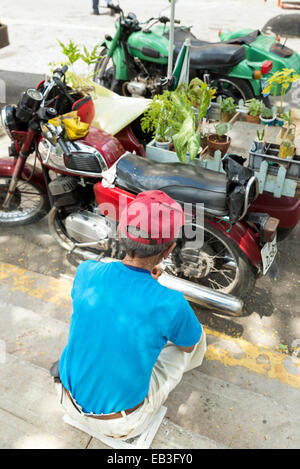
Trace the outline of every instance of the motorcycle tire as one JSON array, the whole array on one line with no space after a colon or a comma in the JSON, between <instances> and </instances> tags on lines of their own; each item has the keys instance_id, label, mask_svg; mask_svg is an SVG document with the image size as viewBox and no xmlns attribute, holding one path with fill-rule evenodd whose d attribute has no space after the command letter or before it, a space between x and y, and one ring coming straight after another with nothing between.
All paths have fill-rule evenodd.
<instances>
[{"instance_id":1,"label":"motorcycle tire","mask_svg":"<svg viewBox=\"0 0 300 469\"><path fill-rule=\"evenodd\" d=\"M204 243L201 249L194 253L194 259L197 255L196 261L202 260L202 268L205 268L205 262L208 275L196 279L188 275L178 275L182 278L194 282L222 293L229 294L245 300L252 292L256 281L257 271L250 260L226 234L206 222L204 225ZM180 257L185 269L188 268L188 263L193 257L193 253L189 251L186 255L182 252ZM172 271L167 267L166 272L172 275ZM226 282L223 285L218 282Z\"/></svg>"},{"instance_id":2,"label":"motorcycle tire","mask_svg":"<svg viewBox=\"0 0 300 469\"><path fill-rule=\"evenodd\" d=\"M95 65L94 72L94 76L93 80L98 84L118 94L123 95L122 89L123 81L115 79L116 72L115 70L115 66L113 63L112 58L111 60L106 68L105 73L103 79L99 79L99 74L102 64L105 59L107 55L108 50L105 46L100 52L99 57Z\"/></svg>"},{"instance_id":3,"label":"motorcycle tire","mask_svg":"<svg viewBox=\"0 0 300 469\"><path fill-rule=\"evenodd\" d=\"M226 76L219 75L212 78L212 86L217 88L217 96L221 96L224 98L233 97L236 103L241 99L245 101L250 99L255 98L255 94L251 85L247 80L239 79L234 78Z\"/></svg>"},{"instance_id":4,"label":"motorcycle tire","mask_svg":"<svg viewBox=\"0 0 300 469\"><path fill-rule=\"evenodd\" d=\"M2 210L2 205L5 199L6 194L8 190L11 179L11 177L0 177L0 225L8 227L14 227L26 225L39 221L49 212L50 206L48 197L41 188L32 182L21 179L19 180L13 197L11 203L12 210Z\"/></svg>"}]
</instances>

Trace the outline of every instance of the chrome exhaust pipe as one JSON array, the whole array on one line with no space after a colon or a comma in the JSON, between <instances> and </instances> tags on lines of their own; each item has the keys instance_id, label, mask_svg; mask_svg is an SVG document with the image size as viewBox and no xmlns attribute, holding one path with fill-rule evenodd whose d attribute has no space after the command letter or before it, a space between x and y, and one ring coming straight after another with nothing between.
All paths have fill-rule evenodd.
<instances>
[{"instance_id":1,"label":"chrome exhaust pipe","mask_svg":"<svg viewBox=\"0 0 300 469\"><path fill-rule=\"evenodd\" d=\"M242 316L245 312L243 301L231 295L225 294L191 282L183 279L177 278L166 273L162 273L158 280L160 284L168 288L181 292L188 301L200 305L217 313L233 316ZM108 257L102 258L98 255L91 252L76 248L72 250L72 254L80 257L86 260L95 260L107 263L117 261L117 259L109 258Z\"/></svg>"}]
</instances>

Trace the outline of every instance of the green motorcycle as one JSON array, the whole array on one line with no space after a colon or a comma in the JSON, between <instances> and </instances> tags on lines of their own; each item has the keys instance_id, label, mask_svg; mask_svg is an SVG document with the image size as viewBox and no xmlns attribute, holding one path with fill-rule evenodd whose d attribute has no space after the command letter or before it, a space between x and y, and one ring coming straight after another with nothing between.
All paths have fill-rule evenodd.
<instances>
[{"instance_id":1,"label":"green motorcycle","mask_svg":"<svg viewBox=\"0 0 300 469\"><path fill-rule=\"evenodd\" d=\"M162 92L168 85L167 75L169 51L170 19L165 16L150 19L143 23L139 22L135 14L130 12L126 17L120 5L110 6L120 15L116 23L116 32L114 37L106 35L99 58L95 68L94 81L121 95L151 97ZM252 57L247 57L246 39L241 38L217 43L209 43L198 39L191 33L191 27L177 25L181 22L177 20L174 35L174 64L186 39L190 39L191 44L190 57L190 79L198 77L210 85L217 89L217 95L234 98L236 102L241 99L247 100L255 97L261 98L266 79L272 74L273 64L269 57L258 53Z\"/></svg>"}]
</instances>

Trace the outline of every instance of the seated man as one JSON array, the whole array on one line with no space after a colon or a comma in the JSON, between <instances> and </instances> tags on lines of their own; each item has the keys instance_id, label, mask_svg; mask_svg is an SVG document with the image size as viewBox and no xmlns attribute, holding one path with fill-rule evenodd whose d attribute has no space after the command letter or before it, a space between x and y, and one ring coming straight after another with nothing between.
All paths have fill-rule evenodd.
<instances>
[{"instance_id":1,"label":"seated man","mask_svg":"<svg viewBox=\"0 0 300 469\"><path fill-rule=\"evenodd\" d=\"M89 430L110 437L127 439L141 434L147 427L151 419L181 379L184 372L201 365L206 348L205 334L194 312L181 293L162 286L157 280L160 273L158 264L169 256L176 244L174 240L184 222L182 207L161 191L148 191L138 195L122 213L118 232L127 252L124 260L108 263L86 261L79 265L72 288L73 308L68 343L61 356L59 366L61 402L68 415Z\"/></svg>"}]
</instances>

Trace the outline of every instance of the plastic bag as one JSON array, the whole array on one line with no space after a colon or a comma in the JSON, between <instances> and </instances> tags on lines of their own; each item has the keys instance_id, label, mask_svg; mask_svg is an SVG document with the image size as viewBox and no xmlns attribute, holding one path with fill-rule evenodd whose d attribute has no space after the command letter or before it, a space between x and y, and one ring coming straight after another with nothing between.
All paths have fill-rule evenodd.
<instances>
[{"instance_id":1,"label":"plastic bag","mask_svg":"<svg viewBox=\"0 0 300 469\"><path fill-rule=\"evenodd\" d=\"M89 131L89 124L80 121L77 111L75 111L62 115L48 121L48 122L56 127L60 126L64 127L67 134L69 140L74 140L82 138L86 136Z\"/></svg>"}]
</instances>

